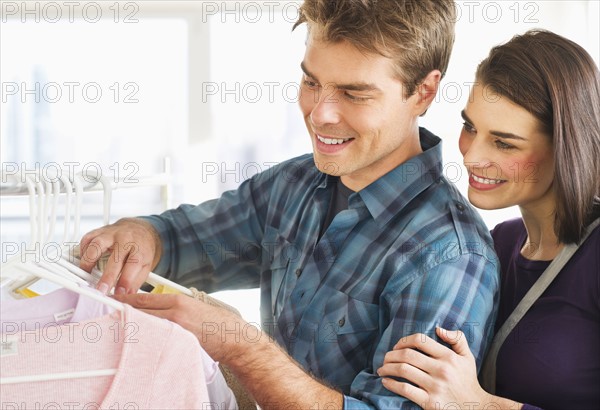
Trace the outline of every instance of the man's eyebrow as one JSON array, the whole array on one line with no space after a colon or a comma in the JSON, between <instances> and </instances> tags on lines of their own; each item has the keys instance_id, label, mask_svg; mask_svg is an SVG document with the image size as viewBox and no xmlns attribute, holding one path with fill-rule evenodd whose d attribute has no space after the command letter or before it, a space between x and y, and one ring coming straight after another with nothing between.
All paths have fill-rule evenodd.
<instances>
[{"instance_id":1,"label":"man's eyebrow","mask_svg":"<svg viewBox=\"0 0 600 410\"><path fill-rule=\"evenodd\" d=\"M373 84L369 83L357 82L359 83L339 84L331 84L337 89L349 91L357 91L362 92L366 91L373 92L382 92L379 88ZM305 75L313 79L317 82L319 82L316 76L309 71L305 66L304 62L301 62L300 66Z\"/></svg>"},{"instance_id":2,"label":"man's eyebrow","mask_svg":"<svg viewBox=\"0 0 600 410\"><path fill-rule=\"evenodd\" d=\"M464 120L470 124L473 125L473 121L468 117L465 111L466 110L462 110L461 112L461 116L463 119Z\"/></svg>"},{"instance_id":3,"label":"man's eyebrow","mask_svg":"<svg viewBox=\"0 0 600 410\"><path fill-rule=\"evenodd\" d=\"M493 130L488 132L492 135L494 135L504 139L513 139L527 141L527 139L516 134ZM475 126L474 125L473 121L469 118L464 109L461 112L461 117L468 123L473 126Z\"/></svg>"},{"instance_id":4,"label":"man's eyebrow","mask_svg":"<svg viewBox=\"0 0 600 410\"><path fill-rule=\"evenodd\" d=\"M305 62L301 62L300 66L305 75L317 81L318 83L316 76L309 72L304 63Z\"/></svg>"}]
</instances>

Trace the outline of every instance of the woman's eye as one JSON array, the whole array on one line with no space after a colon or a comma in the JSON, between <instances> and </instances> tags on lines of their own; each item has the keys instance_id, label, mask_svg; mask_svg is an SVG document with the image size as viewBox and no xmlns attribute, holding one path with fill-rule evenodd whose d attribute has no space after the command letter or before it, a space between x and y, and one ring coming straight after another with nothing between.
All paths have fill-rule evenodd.
<instances>
[{"instance_id":1,"label":"woman's eye","mask_svg":"<svg viewBox=\"0 0 600 410\"><path fill-rule=\"evenodd\" d=\"M500 140L496 140L495 143L498 149L506 150L514 148L514 146L506 143Z\"/></svg>"}]
</instances>

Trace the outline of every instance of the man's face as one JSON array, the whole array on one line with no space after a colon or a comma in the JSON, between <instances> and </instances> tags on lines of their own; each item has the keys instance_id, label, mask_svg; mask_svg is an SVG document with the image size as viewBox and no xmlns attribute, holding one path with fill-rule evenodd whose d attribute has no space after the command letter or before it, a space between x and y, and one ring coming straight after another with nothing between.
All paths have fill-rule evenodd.
<instances>
[{"instance_id":1,"label":"man's face","mask_svg":"<svg viewBox=\"0 0 600 410\"><path fill-rule=\"evenodd\" d=\"M314 158L318 168L324 173L341 176L343 184L356 191L362 189L400 164L421 152L418 136L418 116L425 110L417 94L405 98L402 83L393 76L393 60L377 54L364 54L348 42L330 43L318 39L318 31L313 28L309 36L302 66L304 73L302 80L299 102L313 146Z\"/></svg>"}]
</instances>

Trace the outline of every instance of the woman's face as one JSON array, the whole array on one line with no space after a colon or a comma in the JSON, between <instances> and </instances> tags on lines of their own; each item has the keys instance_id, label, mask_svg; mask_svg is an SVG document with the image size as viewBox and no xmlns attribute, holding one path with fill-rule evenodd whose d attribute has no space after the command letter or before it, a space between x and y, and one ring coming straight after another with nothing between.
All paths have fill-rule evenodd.
<instances>
[{"instance_id":1,"label":"woman's face","mask_svg":"<svg viewBox=\"0 0 600 410\"><path fill-rule=\"evenodd\" d=\"M481 209L497 209L518 205L524 210L554 210L554 199L552 185L554 174L553 148L550 136L543 132L540 122L524 108L515 104L511 101L492 92L489 87L478 85L473 88L468 104L462 114L465 121L459 140L459 147L469 174L469 183L468 196L471 203Z\"/></svg>"}]
</instances>

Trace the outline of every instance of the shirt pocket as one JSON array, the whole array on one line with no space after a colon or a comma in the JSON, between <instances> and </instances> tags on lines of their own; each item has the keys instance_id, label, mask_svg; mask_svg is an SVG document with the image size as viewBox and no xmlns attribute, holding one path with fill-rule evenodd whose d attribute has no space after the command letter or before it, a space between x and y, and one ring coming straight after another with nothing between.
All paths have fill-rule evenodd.
<instances>
[{"instance_id":1,"label":"shirt pocket","mask_svg":"<svg viewBox=\"0 0 600 410\"><path fill-rule=\"evenodd\" d=\"M371 368L372 358L379 332L379 305L365 302L334 289L328 289L327 295L321 296L327 298L323 318L318 327L315 356L315 364L322 372L330 372L334 368L335 380L341 386L348 388L357 374L366 368ZM323 357L325 361L334 360L330 363L323 363Z\"/></svg>"},{"instance_id":2,"label":"shirt pocket","mask_svg":"<svg viewBox=\"0 0 600 410\"><path fill-rule=\"evenodd\" d=\"M270 228L265 236L265 239L262 244L263 250L268 256L268 269L270 272L270 286L271 308L274 317L277 318L281 312L294 284L289 283L291 277L288 277L288 272L297 252L293 245L277 233L276 229Z\"/></svg>"}]
</instances>

